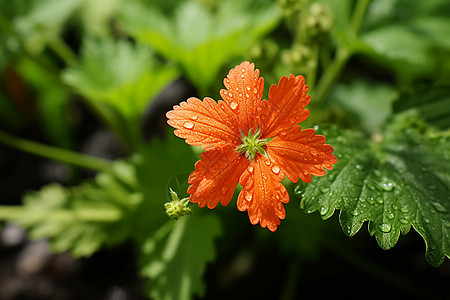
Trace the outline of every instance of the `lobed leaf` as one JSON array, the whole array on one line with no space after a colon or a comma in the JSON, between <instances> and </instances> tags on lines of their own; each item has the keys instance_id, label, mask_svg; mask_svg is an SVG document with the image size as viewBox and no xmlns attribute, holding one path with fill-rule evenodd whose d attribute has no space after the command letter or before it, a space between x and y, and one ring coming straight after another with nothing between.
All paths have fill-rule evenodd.
<instances>
[{"instance_id":1,"label":"lobed leaf","mask_svg":"<svg viewBox=\"0 0 450 300\"><path fill-rule=\"evenodd\" d=\"M221 234L221 228L219 220L216 216L212 215L205 216L197 215L195 216L186 216L177 221L169 221L154 234L143 243L141 249L141 274L151 279L147 287L148 292L150 297L157 299L175 300L192 299L194 295L202 296L204 293L204 282L202 278L207 263L211 261L215 258L215 253L214 240Z\"/></svg>"},{"instance_id":2,"label":"lobed leaf","mask_svg":"<svg viewBox=\"0 0 450 300\"><path fill-rule=\"evenodd\" d=\"M114 163L113 171L109 173L99 173L94 182L88 181L78 186L71 188L65 188L58 184L51 184L38 191L28 193L24 198L24 206L16 221L27 229L33 239L49 238L52 250L59 252L70 250L73 256L89 256L103 246L109 246L114 245L129 237L132 230L132 217L133 213L143 198L136 190L137 186L134 167L124 162L119 161Z\"/></svg>"},{"instance_id":3,"label":"lobed leaf","mask_svg":"<svg viewBox=\"0 0 450 300\"><path fill-rule=\"evenodd\" d=\"M277 6L271 3L259 2L256 6L256 1L250 0L219 1L214 11L199 3L191 1L183 3L176 8L172 17L167 16L155 7L147 6L134 2L124 4L120 18L126 31L138 40L149 45L166 57L173 60L182 66L187 75L197 87L204 90L213 84L221 67L231 59L244 54L256 40L274 28L280 19L281 15Z\"/></svg>"},{"instance_id":4,"label":"lobed leaf","mask_svg":"<svg viewBox=\"0 0 450 300\"><path fill-rule=\"evenodd\" d=\"M450 138L446 137L437 138L416 116L407 115L395 119L384 133L383 140L379 136L377 141L366 140L358 134L350 131L340 131L335 128L326 130L327 142L334 146L338 161L325 177L317 178L304 188L301 206L308 212L319 211L323 219L331 217L336 209L340 209L339 219L344 233L349 236L355 235L360 229L365 221L369 221L368 226L369 234L374 235L381 248L390 250L397 242L401 233L406 235L412 226L422 236L426 244L426 260L434 266L441 265L445 256L450 257ZM299 185L296 190L302 190L303 186Z\"/></svg>"}]
</instances>

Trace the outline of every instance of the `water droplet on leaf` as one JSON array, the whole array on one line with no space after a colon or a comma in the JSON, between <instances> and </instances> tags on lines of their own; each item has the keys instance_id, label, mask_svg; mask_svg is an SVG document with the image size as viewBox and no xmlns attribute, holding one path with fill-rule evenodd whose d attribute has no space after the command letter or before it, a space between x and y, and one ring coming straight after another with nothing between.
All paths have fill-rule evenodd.
<instances>
[{"instance_id":1,"label":"water droplet on leaf","mask_svg":"<svg viewBox=\"0 0 450 300\"><path fill-rule=\"evenodd\" d=\"M432 206L436 209L436 211L443 213L447 213L448 211L446 207L440 203L438 202L431 202Z\"/></svg>"},{"instance_id":2,"label":"water droplet on leaf","mask_svg":"<svg viewBox=\"0 0 450 300\"><path fill-rule=\"evenodd\" d=\"M364 170L364 166L359 164L356 164L355 167L358 171L360 171Z\"/></svg>"},{"instance_id":3,"label":"water droplet on leaf","mask_svg":"<svg viewBox=\"0 0 450 300\"><path fill-rule=\"evenodd\" d=\"M324 206L325 207L321 207L320 210L320 214L323 215L324 215L328 212L328 208Z\"/></svg>"},{"instance_id":4,"label":"water droplet on leaf","mask_svg":"<svg viewBox=\"0 0 450 300\"><path fill-rule=\"evenodd\" d=\"M379 227L382 232L387 233L391 231L391 225L384 223L385 224L380 224Z\"/></svg>"}]
</instances>

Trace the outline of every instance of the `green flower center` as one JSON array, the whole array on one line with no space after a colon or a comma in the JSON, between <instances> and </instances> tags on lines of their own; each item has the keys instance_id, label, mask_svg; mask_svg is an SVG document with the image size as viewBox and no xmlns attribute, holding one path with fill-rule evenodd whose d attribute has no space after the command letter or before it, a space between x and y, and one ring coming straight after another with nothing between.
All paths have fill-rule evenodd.
<instances>
[{"instance_id":1,"label":"green flower center","mask_svg":"<svg viewBox=\"0 0 450 300\"><path fill-rule=\"evenodd\" d=\"M253 135L251 129L250 129L247 136L241 131L242 138L241 140L242 144L236 148L237 152L241 153L245 153L246 158L252 163L255 159L257 152L263 155L267 155L266 154L264 147L269 141L268 139L260 139L260 129L258 128Z\"/></svg>"}]
</instances>

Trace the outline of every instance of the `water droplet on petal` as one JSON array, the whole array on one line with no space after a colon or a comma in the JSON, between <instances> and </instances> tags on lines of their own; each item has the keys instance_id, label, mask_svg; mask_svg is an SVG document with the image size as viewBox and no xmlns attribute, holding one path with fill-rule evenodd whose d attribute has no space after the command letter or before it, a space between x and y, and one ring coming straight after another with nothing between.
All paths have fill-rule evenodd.
<instances>
[{"instance_id":1,"label":"water droplet on petal","mask_svg":"<svg viewBox=\"0 0 450 300\"><path fill-rule=\"evenodd\" d=\"M240 77L245 78L245 75L243 74L240 75L242 76Z\"/></svg>"},{"instance_id":2,"label":"water droplet on petal","mask_svg":"<svg viewBox=\"0 0 450 300\"><path fill-rule=\"evenodd\" d=\"M194 123L189 121L186 121L183 125L184 128L188 129L192 129L194 127Z\"/></svg>"},{"instance_id":3,"label":"water droplet on petal","mask_svg":"<svg viewBox=\"0 0 450 300\"><path fill-rule=\"evenodd\" d=\"M281 169L277 166L276 165L272 166L272 172L275 174L279 174L280 170Z\"/></svg>"},{"instance_id":4,"label":"water droplet on petal","mask_svg":"<svg viewBox=\"0 0 450 300\"><path fill-rule=\"evenodd\" d=\"M247 201L251 201L252 199L252 195L249 193L248 192L245 196L245 198Z\"/></svg>"},{"instance_id":5,"label":"water droplet on petal","mask_svg":"<svg viewBox=\"0 0 450 300\"><path fill-rule=\"evenodd\" d=\"M245 69L243 67L241 70L242 73L245 73Z\"/></svg>"},{"instance_id":6,"label":"water droplet on petal","mask_svg":"<svg viewBox=\"0 0 450 300\"><path fill-rule=\"evenodd\" d=\"M234 110L238 107L238 104L235 102L231 102L230 104L230 108Z\"/></svg>"},{"instance_id":7,"label":"water droplet on petal","mask_svg":"<svg viewBox=\"0 0 450 300\"><path fill-rule=\"evenodd\" d=\"M309 151L311 155L316 156L320 153L314 148L310 148Z\"/></svg>"},{"instance_id":8,"label":"water droplet on petal","mask_svg":"<svg viewBox=\"0 0 450 300\"><path fill-rule=\"evenodd\" d=\"M387 233L391 231L391 225L385 223L380 225L379 226L380 230L385 233Z\"/></svg>"},{"instance_id":9,"label":"water droplet on petal","mask_svg":"<svg viewBox=\"0 0 450 300\"><path fill-rule=\"evenodd\" d=\"M269 166L270 166L271 163L270 160L266 159L265 162L266 165Z\"/></svg>"},{"instance_id":10,"label":"water droplet on petal","mask_svg":"<svg viewBox=\"0 0 450 300\"><path fill-rule=\"evenodd\" d=\"M191 117L191 120L196 120L199 118L197 117L199 116L195 115Z\"/></svg>"}]
</instances>

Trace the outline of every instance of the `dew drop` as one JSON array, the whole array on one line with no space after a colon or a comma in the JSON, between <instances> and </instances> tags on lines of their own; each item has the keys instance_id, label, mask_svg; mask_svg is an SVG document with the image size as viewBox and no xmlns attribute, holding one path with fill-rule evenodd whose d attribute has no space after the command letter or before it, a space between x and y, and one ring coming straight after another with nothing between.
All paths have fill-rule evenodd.
<instances>
[{"instance_id":1,"label":"dew drop","mask_svg":"<svg viewBox=\"0 0 450 300\"><path fill-rule=\"evenodd\" d=\"M380 197L377 197L376 200L379 204L383 204L384 200Z\"/></svg>"},{"instance_id":2,"label":"dew drop","mask_svg":"<svg viewBox=\"0 0 450 300\"><path fill-rule=\"evenodd\" d=\"M241 74L241 78L245 78L245 74Z\"/></svg>"},{"instance_id":3,"label":"dew drop","mask_svg":"<svg viewBox=\"0 0 450 300\"><path fill-rule=\"evenodd\" d=\"M403 224L407 224L408 222L408 220L403 218L402 218L398 221Z\"/></svg>"},{"instance_id":4,"label":"dew drop","mask_svg":"<svg viewBox=\"0 0 450 300\"><path fill-rule=\"evenodd\" d=\"M247 92L246 94L246 98L250 98L250 96Z\"/></svg>"},{"instance_id":5,"label":"dew drop","mask_svg":"<svg viewBox=\"0 0 450 300\"><path fill-rule=\"evenodd\" d=\"M230 108L234 110L238 107L238 104L235 102L231 102L230 104ZM231 96L231 93L230 94Z\"/></svg>"},{"instance_id":6,"label":"dew drop","mask_svg":"<svg viewBox=\"0 0 450 300\"><path fill-rule=\"evenodd\" d=\"M316 156L320 153L314 148L310 148L309 151L311 155Z\"/></svg>"},{"instance_id":7,"label":"dew drop","mask_svg":"<svg viewBox=\"0 0 450 300\"><path fill-rule=\"evenodd\" d=\"M247 201L251 201L252 199L252 195L249 193L248 192L245 196L245 198Z\"/></svg>"},{"instance_id":8,"label":"dew drop","mask_svg":"<svg viewBox=\"0 0 450 300\"><path fill-rule=\"evenodd\" d=\"M249 92L251 90L250 86L247 86L246 88Z\"/></svg>"},{"instance_id":9,"label":"dew drop","mask_svg":"<svg viewBox=\"0 0 450 300\"><path fill-rule=\"evenodd\" d=\"M448 211L446 207L440 203L438 202L431 202L432 206L436 209L436 211L443 213L447 213Z\"/></svg>"},{"instance_id":10,"label":"dew drop","mask_svg":"<svg viewBox=\"0 0 450 300\"><path fill-rule=\"evenodd\" d=\"M359 164L356 164L355 167L358 171L363 171L364 170L364 166Z\"/></svg>"},{"instance_id":11,"label":"dew drop","mask_svg":"<svg viewBox=\"0 0 450 300\"><path fill-rule=\"evenodd\" d=\"M321 215L325 215L328 211L328 208L324 206L320 208L320 213Z\"/></svg>"},{"instance_id":12,"label":"dew drop","mask_svg":"<svg viewBox=\"0 0 450 300\"><path fill-rule=\"evenodd\" d=\"M275 174L279 174L280 170L281 169L277 166L276 165L272 166L272 172Z\"/></svg>"},{"instance_id":13,"label":"dew drop","mask_svg":"<svg viewBox=\"0 0 450 300\"><path fill-rule=\"evenodd\" d=\"M188 129L192 129L194 127L194 123L189 121L186 121L183 125L184 128Z\"/></svg>"},{"instance_id":14,"label":"dew drop","mask_svg":"<svg viewBox=\"0 0 450 300\"><path fill-rule=\"evenodd\" d=\"M319 126L318 125L315 125L314 124L313 129L317 131L319 128Z\"/></svg>"},{"instance_id":15,"label":"dew drop","mask_svg":"<svg viewBox=\"0 0 450 300\"><path fill-rule=\"evenodd\" d=\"M329 174L327 177L328 180L330 181L334 181L335 177L335 175L333 174Z\"/></svg>"},{"instance_id":16,"label":"dew drop","mask_svg":"<svg viewBox=\"0 0 450 300\"><path fill-rule=\"evenodd\" d=\"M230 92L229 91L228 95L231 99L233 96L234 95Z\"/></svg>"},{"instance_id":17,"label":"dew drop","mask_svg":"<svg viewBox=\"0 0 450 300\"><path fill-rule=\"evenodd\" d=\"M390 219L393 219L394 218L394 214L392 213L390 213L386 216Z\"/></svg>"},{"instance_id":18,"label":"dew drop","mask_svg":"<svg viewBox=\"0 0 450 300\"><path fill-rule=\"evenodd\" d=\"M198 119L198 117L199 116L195 115L191 117L191 120L195 120L194 121Z\"/></svg>"},{"instance_id":19,"label":"dew drop","mask_svg":"<svg viewBox=\"0 0 450 300\"><path fill-rule=\"evenodd\" d=\"M223 93L224 95L228 95L228 91L226 90L224 90Z\"/></svg>"},{"instance_id":20,"label":"dew drop","mask_svg":"<svg viewBox=\"0 0 450 300\"><path fill-rule=\"evenodd\" d=\"M253 90L254 95L255 94L259 93L258 92L258 91L255 87Z\"/></svg>"},{"instance_id":21,"label":"dew drop","mask_svg":"<svg viewBox=\"0 0 450 300\"><path fill-rule=\"evenodd\" d=\"M325 194L326 193L330 190L328 189L330 188L324 186L320 187L320 191Z\"/></svg>"},{"instance_id":22,"label":"dew drop","mask_svg":"<svg viewBox=\"0 0 450 300\"><path fill-rule=\"evenodd\" d=\"M271 163L270 160L267 159L264 161L267 166L270 166Z\"/></svg>"},{"instance_id":23,"label":"dew drop","mask_svg":"<svg viewBox=\"0 0 450 300\"><path fill-rule=\"evenodd\" d=\"M428 218L424 218L424 222L428 224L430 223L430 220Z\"/></svg>"},{"instance_id":24,"label":"dew drop","mask_svg":"<svg viewBox=\"0 0 450 300\"><path fill-rule=\"evenodd\" d=\"M384 182L386 183L382 183L381 188L385 191L389 192L393 190L394 186L395 185L391 182Z\"/></svg>"},{"instance_id":25,"label":"dew drop","mask_svg":"<svg viewBox=\"0 0 450 300\"><path fill-rule=\"evenodd\" d=\"M391 225L385 223L380 225L379 226L380 230L385 233L387 233L391 231Z\"/></svg>"},{"instance_id":26,"label":"dew drop","mask_svg":"<svg viewBox=\"0 0 450 300\"><path fill-rule=\"evenodd\" d=\"M355 209L352 213L353 216L358 216L359 214L360 213L356 210Z\"/></svg>"},{"instance_id":27,"label":"dew drop","mask_svg":"<svg viewBox=\"0 0 450 300\"><path fill-rule=\"evenodd\" d=\"M248 170L249 173L253 173L254 169L253 166L249 166L247 170Z\"/></svg>"},{"instance_id":28,"label":"dew drop","mask_svg":"<svg viewBox=\"0 0 450 300\"><path fill-rule=\"evenodd\" d=\"M242 73L245 73L245 69L243 67L241 70Z\"/></svg>"}]
</instances>

